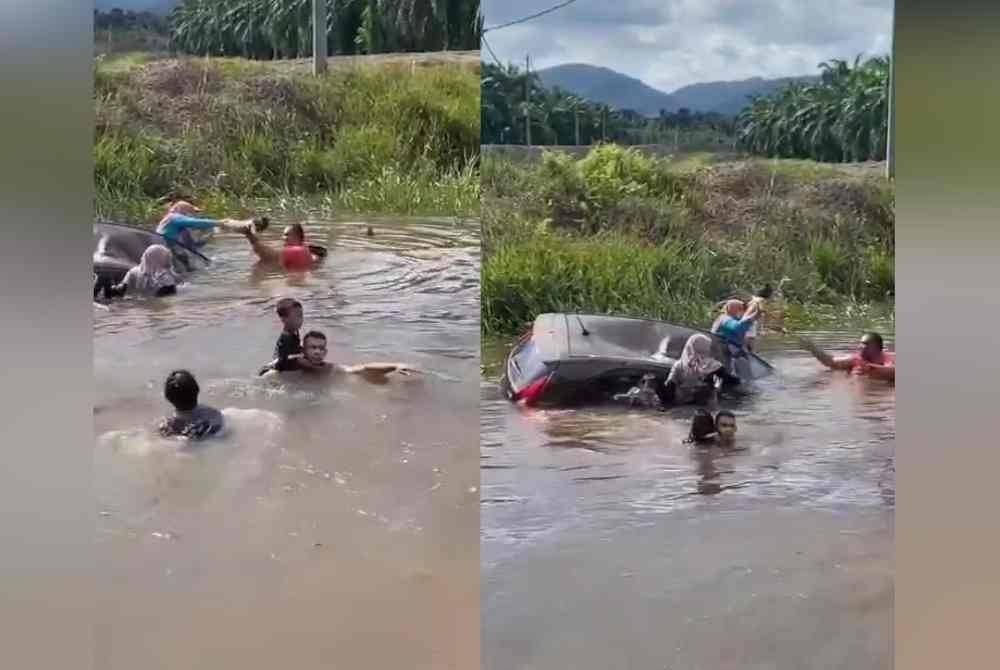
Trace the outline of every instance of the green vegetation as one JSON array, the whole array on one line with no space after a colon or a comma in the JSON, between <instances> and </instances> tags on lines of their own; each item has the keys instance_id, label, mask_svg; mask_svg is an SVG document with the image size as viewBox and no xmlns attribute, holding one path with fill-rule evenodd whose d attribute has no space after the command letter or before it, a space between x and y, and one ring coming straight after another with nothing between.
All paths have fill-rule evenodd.
<instances>
[{"instance_id":1,"label":"green vegetation","mask_svg":"<svg viewBox=\"0 0 1000 670\"><path fill-rule=\"evenodd\" d=\"M95 48L96 54L105 54L141 51L149 53L165 53L169 50L170 38L167 22L164 18L148 11L140 12L119 9L115 9L105 12L94 9Z\"/></svg>"},{"instance_id":2,"label":"green vegetation","mask_svg":"<svg viewBox=\"0 0 1000 670\"><path fill-rule=\"evenodd\" d=\"M330 54L344 54L478 49L482 22L479 3L460 0L327 0L327 38ZM183 0L170 15L170 25L176 47L183 52L196 55L235 56L257 59L301 58L312 55L312 0Z\"/></svg>"},{"instance_id":3,"label":"green vegetation","mask_svg":"<svg viewBox=\"0 0 1000 670\"><path fill-rule=\"evenodd\" d=\"M526 144L525 99L526 85L530 91L531 143L535 145L590 145L606 140L627 144L675 144L686 147L714 147L733 144L734 128L732 120L720 114L702 114L683 109L674 114L662 110L657 118L648 118L630 110L616 110L555 88L545 88L536 73L526 73L513 66L501 67L487 63L482 66L481 128L483 144Z\"/></svg>"},{"instance_id":4,"label":"green vegetation","mask_svg":"<svg viewBox=\"0 0 1000 670\"><path fill-rule=\"evenodd\" d=\"M738 122L741 145L752 154L786 158L803 158L827 162L884 160L886 153L888 81L890 62L887 57L877 57L861 63L860 56L852 65L838 59L821 65L822 75L816 84L793 83L770 96L757 98L739 115Z\"/></svg>"},{"instance_id":5,"label":"green vegetation","mask_svg":"<svg viewBox=\"0 0 1000 670\"><path fill-rule=\"evenodd\" d=\"M483 210L482 326L485 333L507 334L519 331L541 312L578 310L627 314L706 325L712 321L716 301L788 277L784 290L786 326L807 324L828 313L864 312L891 300L894 293L894 233L893 190L878 171L859 167L822 165L810 162L753 160L712 162L708 159L677 161L614 145L602 145L579 160L560 152L548 152L535 163L516 163L487 154L482 164Z\"/></svg>"},{"instance_id":6,"label":"green vegetation","mask_svg":"<svg viewBox=\"0 0 1000 670\"><path fill-rule=\"evenodd\" d=\"M478 74L461 67L403 68L388 67L336 68L323 78L285 72L268 64L239 59L153 60L141 56L97 63L95 74L96 134L94 150L97 216L150 220L162 210L162 198L186 196L227 208L264 199L273 202L308 199L322 206L353 211L407 214L477 214L479 209L479 179Z\"/></svg>"}]
</instances>

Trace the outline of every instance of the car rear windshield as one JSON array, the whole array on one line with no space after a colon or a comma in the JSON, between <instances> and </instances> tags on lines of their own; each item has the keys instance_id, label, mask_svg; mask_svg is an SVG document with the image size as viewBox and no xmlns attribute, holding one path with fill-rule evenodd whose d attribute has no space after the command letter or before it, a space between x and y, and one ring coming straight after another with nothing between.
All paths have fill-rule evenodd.
<instances>
[{"instance_id":1,"label":"car rear windshield","mask_svg":"<svg viewBox=\"0 0 1000 670\"><path fill-rule=\"evenodd\" d=\"M531 382L547 371L547 367L536 344L532 339L527 339L515 352L511 358L511 364L508 372L511 382L520 386Z\"/></svg>"}]
</instances>

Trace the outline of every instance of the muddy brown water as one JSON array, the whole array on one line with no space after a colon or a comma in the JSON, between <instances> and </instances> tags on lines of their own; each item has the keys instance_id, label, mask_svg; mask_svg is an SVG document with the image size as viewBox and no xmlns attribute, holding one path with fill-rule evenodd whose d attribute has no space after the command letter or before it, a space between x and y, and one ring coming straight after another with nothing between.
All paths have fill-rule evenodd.
<instances>
[{"instance_id":1,"label":"muddy brown water","mask_svg":"<svg viewBox=\"0 0 1000 670\"><path fill-rule=\"evenodd\" d=\"M722 403L738 415L738 450L702 449L683 444L692 412L688 408L667 413L611 407L535 410L510 405L498 386L499 364L510 343L485 341L481 429L482 668L489 669L570 667L579 668L884 668L892 666L893 541L895 414L895 389L886 384L827 371L790 341L767 338L762 353L777 369L777 374L759 383L752 397ZM852 348L859 332L813 333L814 338L830 350Z\"/></svg>"},{"instance_id":2,"label":"muddy brown water","mask_svg":"<svg viewBox=\"0 0 1000 670\"><path fill-rule=\"evenodd\" d=\"M94 313L96 535L100 599L94 635L96 668L356 667L469 668L478 662L478 399L474 390L479 377L479 224L446 220L310 221L305 225L312 241L327 245L331 253L321 267L302 276L255 270L245 239L220 234L206 246L213 266L191 277L176 297L147 302L124 301ZM291 379L267 381L254 376L270 358L280 325L273 311L276 300L289 295L304 304L306 329L325 331L334 361L401 360L424 372L378 385L351 378L320 384ZM190 368L202 387L202 401L224 410L227 434L191 449L154 437L149 427L167 411L161 385L170 369Z\"/></svg>"}]
</instances>

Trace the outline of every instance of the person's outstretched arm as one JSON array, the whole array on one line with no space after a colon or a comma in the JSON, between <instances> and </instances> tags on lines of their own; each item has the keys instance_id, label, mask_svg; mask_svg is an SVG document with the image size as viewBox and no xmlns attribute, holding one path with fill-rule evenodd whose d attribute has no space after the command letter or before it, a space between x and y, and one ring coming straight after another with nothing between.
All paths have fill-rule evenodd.
<instances>
[{"instance_id":1,"label":"person's outstretched arm","mask_svg":"<svg viewBox=\"0 0 1000 670\"><path fill-rule=\"evenodd\" d=\"M853 359L850 357L835 357L823 350L814 343L806 338L800 337L799 339L804 348L808 351L821 363L830 369L839 370L845 370L850 369L853 364Z\"/></svg>"},{"instance_id":2,"label":"person's outstretched arm","mask_svg":"<svg viewBox=\"0 0 1000 670\"><path fill-rule=\"evenodd\" d=\"M244 226L238 229L246 237L255 253L260 261L268 263L280 263L281 255L279 251L261 242L253 231L252 226Z\"/></svg>"},{"instance_id":3,"label":"person's outstretched arm","mask_svg":"<svg viewBox=\"0 0 1000 670\"><path fill-rule=\"evenodd\" d=\"M233 232L240 232L248 225L253 223L252 219L245 220L227 219L214 219L175 214L171 217L171 221L179 228L184 228L204 230L219 228Z\"/></svg>"},{"instance_id":4,"label":"person's outstretched arm","mask_svg":"<svg viewBox=\"0 0 1000 670\"><path fill-rule=\"evenodd\" d=\"M405 375L413 374L417 371L410 366L404 363L375 362L342 367L343 371L352 374L361 374L386 375L395 372Z\"/></svg>"}]
</instances>

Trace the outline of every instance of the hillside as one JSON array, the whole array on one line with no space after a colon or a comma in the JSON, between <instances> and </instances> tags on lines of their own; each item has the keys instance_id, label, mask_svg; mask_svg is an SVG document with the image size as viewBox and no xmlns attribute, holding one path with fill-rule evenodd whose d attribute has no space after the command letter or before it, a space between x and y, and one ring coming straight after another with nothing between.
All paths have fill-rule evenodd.
<instances>
[{"instance_id":1,"label":"hillside","mask_svg":"<svg viewBox=\"0 0 1000 670\"><path fill-rule=\"evenodd\" d=\"M794 81L815 80L816 76L804 76L769 79L756 77L740 81L724 81L700 83L686 86L676 90L671 95L676 101L679 107L684 107L696 111L710 111L730 115L738 113L746 104L751 95L768 95Z\"/></svg>"},{"instance_id":2,"label":"hillside","mask_svg":"<svg viewBox=\"0 0 1000 670\"><path fill-rule=\"evenodd\" d=\"M641 81L608 68L582 64L566 64L540 70L536 72L545 87L557 87L590 100L606 104L619 109L631 109L645 115L658 115L660 108L673 111L679 108L672 96L647 85Z\"/></svg>"},{"instance_id":3,"label":"hillside","mask_svg":"<svg viewBox=\"0 0 1000 670\"><path fill-rule=\"evenodd\" d=\"M724 81L700 83L686 86L669 93L654 88L639 80L608 68L577 63L556 66L537 71L545 87L558 87L589 99L621 109L632 109L642 114L652 116L658 115L661 109L672 113L683 107L693 111L724 113L730 115L737 113L745 104L750 95L769 94L794 79L815 79L810 77L767 79L757 77L740 81Z\"/></svg>"}]
</instances>

